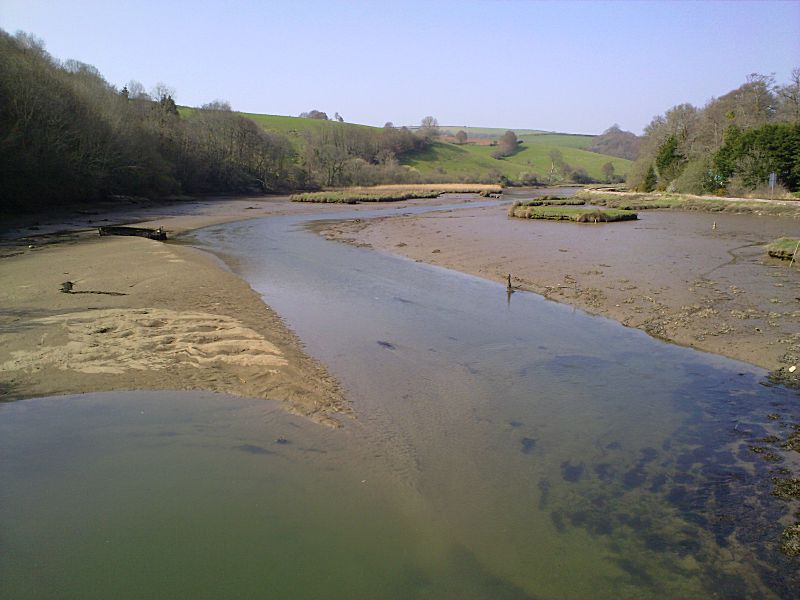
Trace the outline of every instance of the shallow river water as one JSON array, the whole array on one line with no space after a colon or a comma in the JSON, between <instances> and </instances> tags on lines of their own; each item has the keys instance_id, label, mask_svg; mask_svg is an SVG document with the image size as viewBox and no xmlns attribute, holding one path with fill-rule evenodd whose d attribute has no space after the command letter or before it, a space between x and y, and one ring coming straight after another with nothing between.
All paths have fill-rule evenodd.
<instances>
[{"instance_id":1,"label":"shallow river water","mask_svg":"<svg viewBox=\"0 0 800 600\"><path fill-rule=\"evenodd\" d=\"M796 520L796 506L772 495L772 477L781 477L793 456L763 441L783 439L799 415L797 393L763 385L765 373L752 366L656 341L645 334L524 292L508 296L503 285L368 250L327 241L306 229L318 217L290 216L225 224L196 232L192 242L220 254L253 286L343 384L356 414L337 430L322 428L269 403L198 393L100 394L19 402L0 407L0 589L7 597L544 598L672 598L797 597L798 561L781 554L781 531ZM335 218L367 218L373 213L343 213ZM770 461L750 449L769 445Z\"/></svg>"}]
</instances>

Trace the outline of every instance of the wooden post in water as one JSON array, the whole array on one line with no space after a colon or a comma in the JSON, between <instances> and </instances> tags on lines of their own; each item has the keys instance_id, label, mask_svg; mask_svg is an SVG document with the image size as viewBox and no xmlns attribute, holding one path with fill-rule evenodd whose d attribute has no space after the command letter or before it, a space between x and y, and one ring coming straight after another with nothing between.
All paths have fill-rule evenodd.
<instances>
[{"instance_id":1,"label":"wooden post in water","mask_svg":"<svg viewBox=\"0 0 800 600\"><path fill-rule=\"evenodd\" d=\"M512 284L511 276L510 272L507 276L507 291L513 291Z\"/></svg>"}]
</instances>

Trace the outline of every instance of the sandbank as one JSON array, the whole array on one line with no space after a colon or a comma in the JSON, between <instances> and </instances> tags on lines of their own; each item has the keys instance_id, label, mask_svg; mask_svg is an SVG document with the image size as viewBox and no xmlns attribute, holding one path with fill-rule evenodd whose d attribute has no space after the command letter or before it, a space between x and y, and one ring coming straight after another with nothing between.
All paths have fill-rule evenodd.
<instances>
[{"instance_id":1,"label":"sandbank","mask_svg":"<svg viewBox=\"0 0 800 600\"><path fill-rule=\"evenodd\" d=\"M309 209L280 198L249 198L245 199L185 201L166 206L135 203L120 208L67 211L49 218L20 219L3 233L0 259L0 400L85 392L121 390L199 389L283 401L290 410L331 426L351 412L338 385L322 365L305 354L300 341L244 281L232 273L215 257L174 240L177 234L216 223ZM171 241L162 242L136 237L99 237L95 226L114 223L166 228ZM63 282L72 282L70 293L61 292Z\"/></svg>"}]
</instances>

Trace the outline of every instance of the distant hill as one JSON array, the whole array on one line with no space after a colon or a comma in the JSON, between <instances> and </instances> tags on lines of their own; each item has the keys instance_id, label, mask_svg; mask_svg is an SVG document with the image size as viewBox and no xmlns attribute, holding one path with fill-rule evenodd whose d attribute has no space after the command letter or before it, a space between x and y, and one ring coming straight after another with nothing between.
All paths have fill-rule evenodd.
<instances>
[{"instance_id":1,"label":"distant hill","mask_svg":"<svg viewBox=\"0 0 800 600\"><path fill-rule=\"evenodd\" d=\"M594 152L625 158L629 160L634 160L638 159L642 139L631 132L621 130L617 124L613 125L600 135L595 137L588 149Z\"/></svg>"},{"instance_id":2,"label":"distant hill","mask_svg":"<svg viewBox=\"0 0 800 600\"><path fill-rule=\"evenodd\" d=\"M514 130L521 142L518 152L502 159L496 159L491 156L496 147L488 145L487 137L498 137L508 130L504 128L458 127L440 127L440 131L453 134L462 129L469 135L481 135L480 143L459 145L445 141L434 141L426 150L398 157L402 164L415 168L424 176L435 176L442 179L465 180L473 179L482 181L501 175L517 182L525 174L535 174L542 180L546 179L551 169L550 152L557 149L567 164L576 169L585 169L589 176L597 180L604 180L603 165L609 162L613 163L615 175L621 176L627 173L631 161L621 158L589 151L597 136L578 134L555 133L529 129ZM286 134L299 145L304 134L322 129L342 127L374 130L379 128L363 125L296 117L247 113L239 113L252 119L264 128Z\"/></svg>"}]
</instances>

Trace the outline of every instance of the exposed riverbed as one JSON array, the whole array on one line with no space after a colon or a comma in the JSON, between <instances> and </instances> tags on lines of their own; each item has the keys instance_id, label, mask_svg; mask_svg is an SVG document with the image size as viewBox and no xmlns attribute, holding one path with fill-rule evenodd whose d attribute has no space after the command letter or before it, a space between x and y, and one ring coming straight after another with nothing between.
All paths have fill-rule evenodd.
<instances>
[{"instance_id":1,"label":"exposed riverbed","mask_svg":"<svg viewBox=\"0 0 800 600\"><path fill-rule=\"evenodd\" d=\"M3 462L1 579L9 591L33 597L38 589L62 589L64 597L85 597L80 590L130 590L129 598L186 590L193 597L265 593L302 598L444 598L792 597L799 588L797 560L781 554L781 532L795 520L796 504L772 496L772 480L798 468L795 451L779 448L799 415L797 393L762 384L766 372L750 365L656 341L643 333L528 293L506 294L504 286L460 273L322 239L306 229L317 217L294 215L215 226L195 233L195 243L219 253L286 321L345 388L355 416L331 431L262 403L207 395L112 395L21 402L0 408ZM45 588L25 553L51 566ZM368 218L364 210L325 218Z\"/></svg>"}]
</instances>

